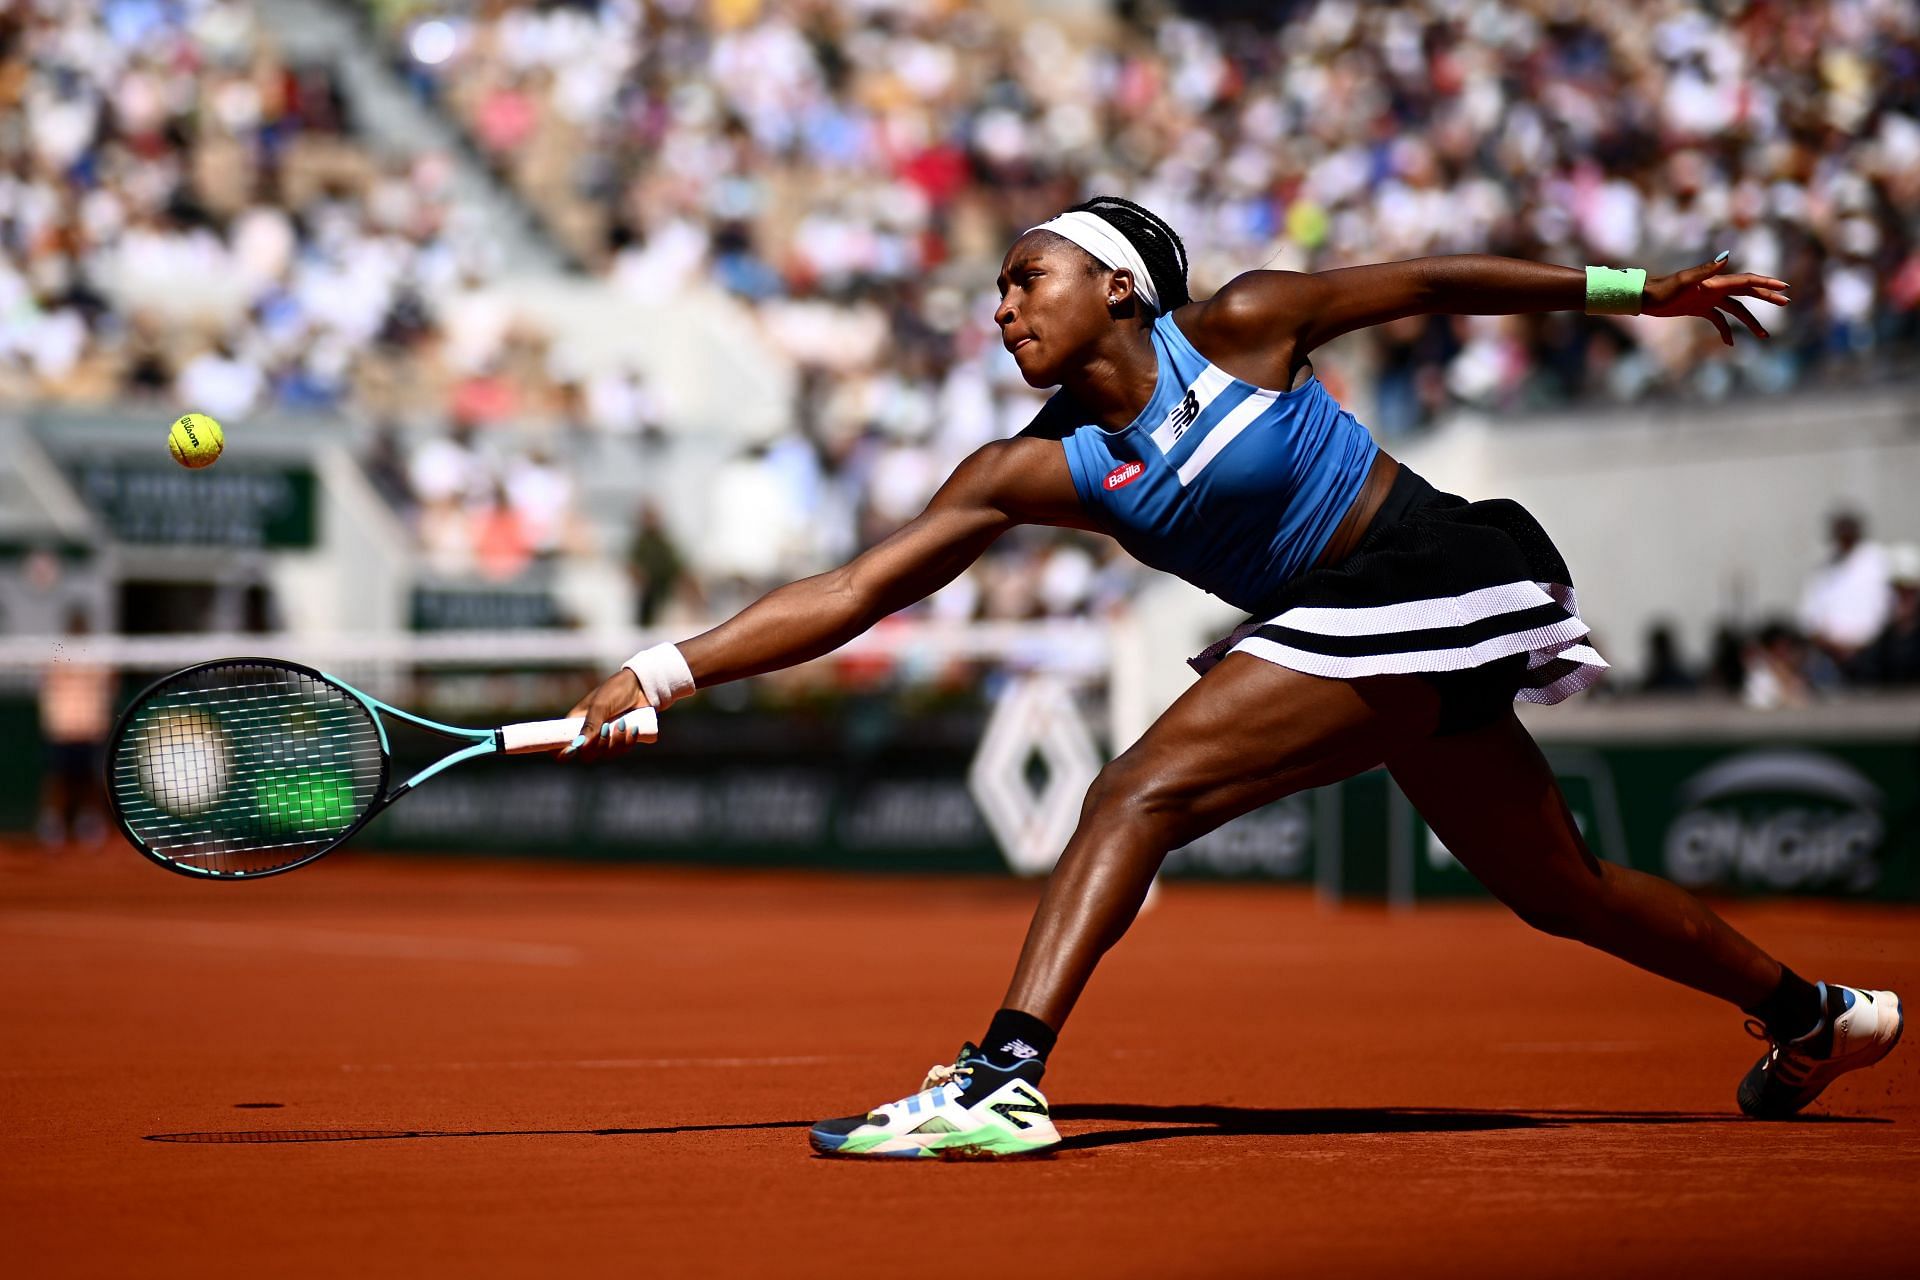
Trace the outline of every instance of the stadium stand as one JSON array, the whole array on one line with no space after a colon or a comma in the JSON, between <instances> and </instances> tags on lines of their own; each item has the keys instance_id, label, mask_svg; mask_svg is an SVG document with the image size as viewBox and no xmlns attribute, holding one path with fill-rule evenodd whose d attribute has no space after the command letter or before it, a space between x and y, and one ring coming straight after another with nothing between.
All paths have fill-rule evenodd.
<instances>
[{"instance_id":1,"label":"stadium stand","mask_svg":"<svg viewBox=\"0 0 1920 1280\"><path fill-rule=\"evenodd\" d=\"M1260 29L1151 6L1050 5L1060 22L1012 24L997 5L384 1L348 8L382 36L399 79L460 129L470 155L372 149L336 66L281 51L253 3L44 2L0 16L0 97L18 123L1 134L0 384L15 403L190 404L220 416L305 409L373 425L358 453L369 480L407 524L423 565L444 579L508 584L567 560L625 563L637 620L693 619L859 549L912 513L957 457L1023 423L1036 405L992 340L987 280L1002 245L1024 225L1090 189L1123 189L1167 213L1191 241L1200 292L1253 264L1310 269L1423 253L1481 250L1564 260L1684 262L1715 246L1797 283L1794 314L1769 317L1777 341L1722 353L1708 330L1579 317L1406 321L1330 348L1320 372L1389 441L1461 408L1501 411L1619 401L1682 404L1899 375L1920 338L1919 35L1911 6L1884 2L1647 6L1304 3ZM633 364L581 365L550 321L511 304L481 230L461 220L452 176L477 158L583 270L634 304L723 292L748 310L757 351L793 370L791 409L771 435L722 447ZM929 608L939 618L1098 615L1134 588L1134 572L1102 548L1045 536L1013 542ZM651 485L636 502L618 477L701 449L697 485ZM1815 675L1901 669L1836 662L1800 645Z\"/></svg>"},{"instance_id":2,"label":"stadium stand","mask_svg":"<svg viewBox=\"0 0 1920 1280\"><path fill-rule=\"evenodd\" d=\"M992 344L982 280L1018 230L1089 189L1126 189L1187 230L1201 293L1253 264L1313 270L1428 253L1483 251L1564 261L1686 262L1725 246L1747 267L1796 281L1795 314L1766 316L1776 341L1723 353L1708 330L1569 316L1411 320L1360 335L1327 353L1320 372L1389 440L1459 408L1501 412L1652 399L1684 404L1889 376L1909 368L1920 327L1920 241L1916 237L1920 39L1911 7L1890 3L1699 5L1293 4L1284 23L1209 22L1144 5L1128 23L1081 5L1070 25L1002 21L990 6L826 3L813 6L399 3L372 6L410 78L462 124L489 164L522 192L577 261L639 298L711 283L753 306L765 336L803 372L790 430L761 454L735 460L728 481L772 495L785 486L795 516L742 534L738 568L762 578L830 562L904 518L970 445L1015 426L1032 406ZM820 520L819 492L852 483L852 514ZM792 527L815 531L789 560L772 555Z\"/></svg>"},{"instance_id":3,"label":"stadium stand","mask_svg":"<svg viewBox=\"0 0 1920 1280\"><path fill-rule=\"evenodd\" d=\"M1289 22L1214 25L1168 13L1084 31L994 20L990 6L833 3L802 5L469 4L400 0L375 7L412 77L461 121L491 162L520 187L579 261L643 292L673 291L700 274L759 304L794 356L844 374L909 376L923 359L934 382L969 360L954 292L923 286L929 275L959 292L1021 227L1088 189L1126 189L1188 232L1200 293L1256 263L1311 270L1433 253L1483 251L1563 261L1690 262L1724 246L1750 269L1793 278L1801 305L1772 347L1710 360L1712 334L1556 318L1535 321L1407 322L1340 361L1372 389L1374 427L1394 435L1457 403L1504 408L1671 393L1711 399L1858 373L1915 338L1920 266L1911 211L1920 201L1920 35L1911 6L1892 2L1490 6L1440 0L1388 7L1326 2L1279 7ZM836 309L842 329L791 322Z\"/></svg>"}]
</instances>

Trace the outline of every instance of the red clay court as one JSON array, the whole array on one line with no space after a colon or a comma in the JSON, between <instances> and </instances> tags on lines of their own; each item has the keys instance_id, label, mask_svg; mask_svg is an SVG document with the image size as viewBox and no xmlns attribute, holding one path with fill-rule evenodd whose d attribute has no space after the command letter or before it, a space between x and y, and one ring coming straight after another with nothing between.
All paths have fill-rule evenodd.
<instances>
[{"instance_id":1,"label":"red clay court","mask_svg":"<svg viewBox=\"0 0 1920 1280\"><path fill-rule=\"evenodd\" d=\"M57 858L20 850L0 857L7 1128L0 1192L13 1275L937 1274L976 1265L981 1234L1045 1251L1047 1275L1095 1277L1282 1274L1726 1274L1754 1266L1889 1275L1913 1261L1920 1058L1911 1047L1833 1087L1805 1122L1759 1125L1736 1116L1732 1087L1760 1049L1712 1002L1526 928L1491 906L1325 912L1301 889L1171 884L1098 976L1048 1080L1067 1148L1051 1159L991 1164L825 1160L809 1156L805 1125L904 1092L992 1011L1039 887L999 880L854 878L339 856L299 874L255 884L205 885L166 875L119 849ZM1731 919L1811 972L1920 991L1920 913L1804 902L1733 905Z\"/></svg>"}]
</instances>

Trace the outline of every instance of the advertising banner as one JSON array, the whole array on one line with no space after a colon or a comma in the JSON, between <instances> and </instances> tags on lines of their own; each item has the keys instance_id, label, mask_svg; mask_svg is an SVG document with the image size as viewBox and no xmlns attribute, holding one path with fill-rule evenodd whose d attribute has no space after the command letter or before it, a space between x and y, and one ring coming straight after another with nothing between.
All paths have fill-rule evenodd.
<instances>
[{"instance_id":1,"label":"advertising banner","mask_svg":"<svg viewBox=\"0 0 1920 1280\"><path fill-rule=\"evenodd\" d=\"M479 761L435 780L378 819L356 846L381 849L886 870L1041 874L1047 869L1031 849L1007 849L1008 821L1045 824L1053 855L1066 838L1051 814L1064 787L1074 810L1085 785L1065 767L1074 753L1010 750L995 768L992 788L977 787L988 711L973 700L947 709L907 706L885 696L774 710L691 705L660 745L617 760L579 766L506 759ZM1735 895L1795 894L1892 901L1920 900L1920 733L1705 741L1678 738L1545 746L1576 824L1597 857L1659 874L1692 889ZM1241 817L1167 857L1163 874L1174 877L1312 882L1331 898L1359 897L1406 905L1485 893L1458 856L1424 822L1382 769L1334 786L1292 796ZM19 832L33 828L42 757L31 695L0 700L1 754L15 767L0 775L0 826ZM436 759L437 744L395 737L401 772ZM495 711L469 704L444 713L455 721L484 724ZM990 822L981 795L1007 811ZM478 675L473 689L496 688Z\"/></svg>"},{"instance_id":2,"label":"advertising banner","mask_svg":"<svg viewBox=\"0 0 1920 1280\"><path fill-rule=\"evenodd\" d=\"M417 631L496 631L546 628L563 624L564 614L557 599L550 591L426 585L416 587L411 594L409 613L410 626Z\"/></svg>"},{"instance_id":3,"label":"advertising banner","mask_svg":"<svg viewBox=\"0 0 1920 1280\"><path fill-rule=\"evenodd\" d=\"M1547 751L1577 823L1596 856L1661 875L1689 888L1735 894L1781 893L1912 901L1920 891L1920 742L1826 742L1794 744L1621 744ZM1484 892L1395 789L1387 849L1390 899L1407 902ZM1369 851L1348 846L1347 858L1367 858Z\"/></svg>"},{"instance_id":4,"label":"advertising banner","mask_svg":"<svg viewBox=\"0 0 1920 1280\"><path fill-rule=\"evenodd\" d=\"M1006 873L1011 865L969 786L968 771L981 730L981 716L970 714L926 718L852 715L833 721L790 715L777 724L757 719L748 733L726 714L679 718L675 741L620 760L584 765L531 766L524 760L482 760L437 779L377 819L362 841L369 847L764 865L812 865L865 870ZM1165 871L1176 876L1302 880L1312 875L1316 850L1315 795L1295 796L1246 815L1170 856ZM1027 782L1038 794L1050 780L1037 775Z\"/></svg>"},{"instance_id":5,"label":"advertising banner","mask_svg":"<svg viewBox=\"0 0 1920 1280\"><path fill-rule=\"evenodd\" d=\"M240 550L311 548L316 542L316 478L307 465L253 466L230 461L205 471L187 471L161 456L156 459L110 455L81 457L68 464L68 474L76 492L114 538L127 543L215 547Z\"/></svg>"}]
</instances>

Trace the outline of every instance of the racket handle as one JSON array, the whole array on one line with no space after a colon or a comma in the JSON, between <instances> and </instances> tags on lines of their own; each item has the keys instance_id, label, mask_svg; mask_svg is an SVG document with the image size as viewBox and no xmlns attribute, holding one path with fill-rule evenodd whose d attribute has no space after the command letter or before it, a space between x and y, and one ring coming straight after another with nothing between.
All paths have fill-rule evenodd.
<instances>
[{"instance_id":1,"label":"racket handle","mask_svg":"<svg viewBox=\"0 0 1920 1280\"><path fill-rule=\"evenodd\" d=\"M501 749L508 754L560 751L568 747L580 733L585 722L583 716L512 724L500 727L498 732ZM652 743L658 736L658 715L652 707L641 707L627 713L611 724L614 729L624 731L641 742Z\"/></svg>"}]
</instances>

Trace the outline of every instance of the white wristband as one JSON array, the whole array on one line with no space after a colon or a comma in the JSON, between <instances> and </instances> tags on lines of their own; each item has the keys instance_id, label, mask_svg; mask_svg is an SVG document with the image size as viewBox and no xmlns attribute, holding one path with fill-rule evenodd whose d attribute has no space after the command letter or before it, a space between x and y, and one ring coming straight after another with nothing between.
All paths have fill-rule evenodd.
<instances>
[{"instance_id":1,"label":"white wristband","mask_svg":"<svg viewBox=\"0 0 1920 1280\"><path fill-rule=\"evenodd\" d=\"M676 645L663 643L637 653L624 664L625 668L633 672L649 705L658 710L664 710L678 699L695 691L695 684L690 668Z\"/></svg>"}]
</instances>

